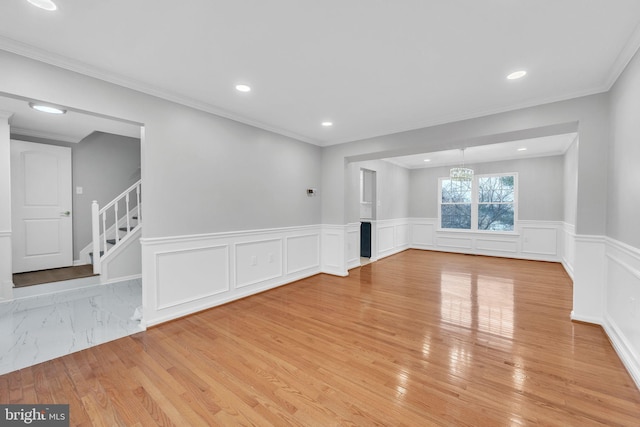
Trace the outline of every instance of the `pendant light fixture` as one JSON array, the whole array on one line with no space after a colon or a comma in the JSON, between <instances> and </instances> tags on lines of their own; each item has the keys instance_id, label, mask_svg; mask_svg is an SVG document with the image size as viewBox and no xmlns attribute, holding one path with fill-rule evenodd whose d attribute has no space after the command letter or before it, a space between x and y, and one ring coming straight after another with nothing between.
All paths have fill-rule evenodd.
<instances>
[{"instance_id":1,"label":"pendant light fixture","mask_svg":"<svg viewBox=\"0 0 640 427\"><path fill-rule=\"evenodd\" d=\"M469 181L473 179L474 171L471 169L465 167L464 158L465 148L462 148L462 167L455 167L450 169L450 179L457 181Z\"/></svg>"}]
</instances>

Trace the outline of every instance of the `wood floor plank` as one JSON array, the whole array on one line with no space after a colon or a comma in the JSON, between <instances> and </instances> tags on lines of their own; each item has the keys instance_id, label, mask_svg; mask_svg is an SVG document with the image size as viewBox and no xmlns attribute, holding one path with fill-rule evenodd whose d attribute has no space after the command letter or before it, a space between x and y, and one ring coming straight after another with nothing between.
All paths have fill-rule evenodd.
<instances>
[{"instance_id":1,"label":"wood floor plank","mask_svg":"<svg viewBox=\"0 0 640 427\"><path fill-rule=\"evenodd\" d=\"M191 425L398 426L640 426L640 392L618 358L601 327L570 321L572 306L572 282L559 264L409 250L350 271L348 278L320 275L173 321L141 333L0 377L0 401L12 403L70 403L72 425L183 426Z\"/></svg>"}]
</instances>

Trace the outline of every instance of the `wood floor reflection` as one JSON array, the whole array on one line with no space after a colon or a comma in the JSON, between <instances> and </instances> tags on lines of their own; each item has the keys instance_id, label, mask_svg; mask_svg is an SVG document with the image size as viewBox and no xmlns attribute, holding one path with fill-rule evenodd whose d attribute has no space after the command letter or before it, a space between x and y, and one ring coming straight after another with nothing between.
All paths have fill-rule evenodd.
<instances>
[{"instance_id":1,"label":"wood floor reflection","mask_svg":"<svg viewBox=\"0 0 640 427\"><path fill-rule=\"evenodd\" d=\"M353 270L347 278L320 275L153 328L145 332L0 377L0 403L71 403L71 425L269 425L502 426L541 425L573 426L610 425L636 426L640 424L640 393L621 363L600 327L570 321L572 283L559 264L410 250Z\"/></svg>"}]
</instances>

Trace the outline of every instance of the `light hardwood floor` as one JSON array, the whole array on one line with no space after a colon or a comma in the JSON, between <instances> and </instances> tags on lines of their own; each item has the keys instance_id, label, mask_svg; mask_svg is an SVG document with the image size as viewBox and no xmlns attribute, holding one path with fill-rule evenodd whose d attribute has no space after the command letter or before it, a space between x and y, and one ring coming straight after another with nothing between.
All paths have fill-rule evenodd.
<instances>
[{"instance_id":1,"label":"light hardwood floor","mask_svg":"<svg viewBox=\"0 0 640 427\"><path fill-rule=\"evenodd\" d=\"M640 425L640 394L599 326L570 322L572 283L559 264L410 250L354 270L345 278L320 275L153 328L145 332L0 377L0 403L70 403L71 425L196 425L273 425L496 426L549 425L553 426Z\"/></svg>"}]
</instances>

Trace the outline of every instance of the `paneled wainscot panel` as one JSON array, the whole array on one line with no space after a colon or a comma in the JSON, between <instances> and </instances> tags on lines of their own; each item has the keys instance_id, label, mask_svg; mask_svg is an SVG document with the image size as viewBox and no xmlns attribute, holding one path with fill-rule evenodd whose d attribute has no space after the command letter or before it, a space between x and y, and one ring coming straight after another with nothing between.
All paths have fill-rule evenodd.
<instances>
[{"instance_id":1,"label":"paneled wainscot panel","mask_svg":"<svg viewBox=\"0 0 640 427\"><path fill-rule=\"evenodd\" d=\"M157 309L164 309L218 294L229 290L229 249L227 244L218 246L191 249L168 252L156 253L157 303Z\"/></svg>"},{"instance_id":2,"label":"paneled wainscot panel","mask_svg":"<svg viewBox=\"0 0 640 427\"><path fill-rule=\"evenodd\" d=\"M439 247L450 248L469 249L469 251L473 247L471 238L463 237L437 237L437 244Z\"/></svg>"},{"instance_id":3,"label":"paneled wainscot panel","mask_svg":"<svg viewBox=\"0 0 640 427\"><path fill-rule=\"evenodd\" d=\"M283 275L282 264L282 239L274 239L272 240L256 241L241 243L235 245L236 262L236 288L247 286L279 277Z\"/></svg>"},{"instance_id":4,"label":"paneled wainscot panel","mask_svg":"<svg viewBox=\"0 0 640 427\"><path fill-rule=\"evenodd\" d=\"M378 245L378 253L384 253L392 250L395 248L394 239L394 232L395 226L387 226L383 227L378 227L378 237L377 241Z\"/></svg>"},{"instance_id":5,"label":"paneled wainscot panel","mask_svg":"<svg viewBox=\"0 0 640 427\"><path fill-rule=\"evenodd\" d=\"M478 238L476 241L476 249L483 251L494 251L510 253L517 253L518 249L518 245L517 241L513 240L489 239L482 239Z\"/></svg>"},{"instance_id":6,"label":"paneled wainscot panel","mask_svg":"<svg viewBox=\"0 0 640 427\"><path fill-rule=\"evenodd\" d=\"M557 255L557 230L553 228L522 227L522 252L527 253L545 255Z\"/></svg>"},{"instance_id":7,"label":"paneled wainscot panel","mask_svg":"<svg viewBox=\"0 0 640 427\"><path fill-rule=\"evenodd\" d=\"M318 234L311 234L307 235L290 237L286 237L287 258L287 274L295 273L315 267L319 268L320 264L319 253L320 243Z\"/></svg>"},{"instance_id":8,"label":"paneled wainscot panel","mask_svg":"<svg viewBox=\"0 0 640 427\"><path fill-rule=\"evenodd\" d=\"M412 245L415 247L427 246L428 247L434 245L434 238L435 224L429 224L413 223L412 226Z\"/></svg>"},{"instance_id":9,"label":"paneled wainscot panel","mask_svg":"<svg viewBox=\"0 0 640 427\"><path fill-rule=\"evenodd\" d=\"M396 226L396 246L403 247L409 245L410 241L409 236L409 228L410 230L409 224L400 224Z\"/></svg>"}]
</instances>

